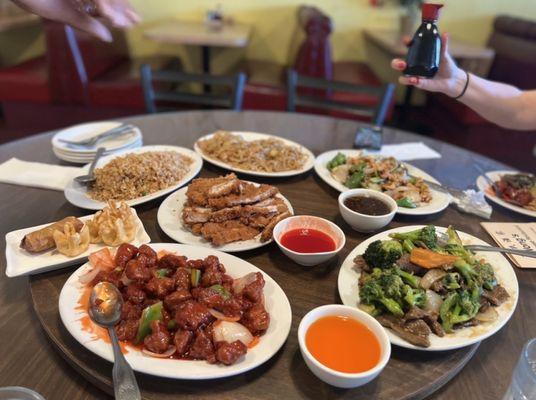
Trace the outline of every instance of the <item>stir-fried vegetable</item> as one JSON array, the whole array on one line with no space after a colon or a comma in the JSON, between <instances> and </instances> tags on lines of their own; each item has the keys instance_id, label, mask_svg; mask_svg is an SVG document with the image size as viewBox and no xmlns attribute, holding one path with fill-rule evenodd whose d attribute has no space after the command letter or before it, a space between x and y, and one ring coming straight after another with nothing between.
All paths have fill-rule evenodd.
<instances>
[{"instance_id":1,"label":"stir-fried vegetable","mask_svg":"<svg viewBox=\"0 0 536 400\"><path fill-rule=\"evenodd\" d=\"M416 208L417 206L412 200L407 197L405 197L398 200L396 200L396 202L399 207L406 208Z\"/></svg>"},{"instance_id":2,"label":"stir-fried vegetable","mask_svg":"<svg viewBox=\"0 0 536 400\"><path fill-rule=\"evenodd\" d=\"M136 344L139 344L143 342L144 338L152 332L151 327L151 322L156 321L162 321L163 317L162 311L163 307L163 303L160 301L147 307L143 310L142 315L140 319L138 330L135 341Z\"/></svg>"},{"instance_id":3,"label":"stir-fried vegetable","mask_svg":"<svg viewBox=\"0 0 536 400\"><path fill-rule=\"evenodd\" d=\"M429 225L423 228L408 232L399 232L390 234L389 236L394 239L401 241L407 240L415 246L421 247L425 247L429 249L436 249L438 240L437 239L435 228L433 225Z\"/></svg>"},{"instance_id":4,"label":"stir-fried vegetable","mask_svg":"<svg viewBox=\"0 0 536 400\"><path fill-rule=\"evenodd\" d=\"M367 248L363 256L368 265L379 268L390 267L403 255L403 249L401 244L394 240L382 241L378 240L371 243Z\"/></svg>"},{"instance_id":5,"label":"stir-fried vegetable","mask_svg":"<svg viewBox=\"0 0 536 400\"><path fill-rule=\"evenodd\" d=\"M167 277L170 271L168 268L161 268L163 269L158 269L156 272L157 277L160 278Z\"/></svg>"},{"instance_id":6,"label":"stir-fried vegetable","mask_svg":"<svg viewBox=\"0 0 536 400\"><path fill-rule=\"evenodd\" d=\"M419 278L401 270L396 267L383 269L375 268L371 274L365 277L365 282L360 291L360 296L363 303L373 307L371 311L376 311L377 308L384 309L397 316L403 316L406 311L412 307L424 307L426 300L425 291L418 286Z\"/></svg>"},{"instance_id":7,"label":"stir-fried vegetable","mask_svg":"<svg viewBox=\"0 0 536 400\"><path fill-rule=\"evenodd\" d=\"M220 295L221 295L224 300L228 300L232 296L230 292L224 287L221 285L218 284L210 286L210 288Z\"/></svg>"},{"instance_id":8,"label":"stir-fried vegetable","mask_svg":"<svg viewBox=\"0 0 536 400\"><path fill-rule=\"evenodd\" d=\"M364 171L366 167L366 163L361 163L350 168L348 177L345 182L345 186L351 189L363 187L362 182L365 177L365 173Z\"/></svg>"},{"instance_id":9,"label":"stir-fried vegetable","mask_svg":"<svg viewBox=\"0 0 536 400\"><path fill-rule=\"evenodd\" d=\"M385 313L400 317L400 321L405 321L408 312L412 313L410 319L418 318L419 312L429 312L427 318L436 318L435 323L439 322L445 332L451 332L467 323L486 323L497 319L497 313L488 309L501 304L487 298L498 284L493 268L489 263L477 259L473 253L465 248L457 232L451 226L447 230L447 239L438 240L434 226L430 225L414 231L390 234L390 240L372 242L367 248L362 256L368 268L363 269L359 283L360 287L360 307L375 316Z\"/></svg>"},{"instance_id":10,"label":"stir-fried vegetable","mask_svg":"<svg viewBox=\"0 0 536 400\"><path fill-rule=\"evenodd\" d=\"M431 250L423 248L419 248L415 247L411 252L410 257L410 261L414 264L426 269L439 268L451 265L460 258L456 256L442 254Z\"/></svg>"},{"instance_id":11,"label":"stir-fried vegetable","mask_svg":"<svg viewBox=\"0 0 536 400\"><path fill-rule=\"evenodd\" d=\"M193 268L192 270L191 268L191 283L192 287L197 287L199 284L201 276L201 271L198 269Z\"/></svg>"},{"instance_id":12,"label":"stir-fried vegetable","mask_svg":"<svg viewBox=\"0 0 536 400\"><path fill-rule=\"evenodd\" d=\"M339 152L333 159L328 162L327 167L330 171L331 170L338 166L342 165L346 163L346 156L342 153Z\"/></svg>"}]
</instances>

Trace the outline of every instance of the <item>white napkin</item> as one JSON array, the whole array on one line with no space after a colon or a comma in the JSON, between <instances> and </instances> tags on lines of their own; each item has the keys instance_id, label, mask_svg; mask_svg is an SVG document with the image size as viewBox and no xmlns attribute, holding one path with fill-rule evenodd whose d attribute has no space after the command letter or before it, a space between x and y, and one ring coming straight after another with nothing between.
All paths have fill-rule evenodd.
<instances>
[{"instance_id":1,"label":"white napkin","mask_svg":"<svg viewBox=\"0 0 536 400\"><path fill-rule=\"evenodd\" d=\"M0 165L0 182L19 185L63 191L67 185L74 177L82 174L82 168L53 165L43 163L22 161L16 158L12 158Z\"/></svg>"},{"instance_id":2,"label":"white napkin","mask_svg":"<svg viewBox=\"0 0 536 400\"><path fill-rule=\"evenodd\" d=\"M421 159L426 159L441 158L440 154L423 143L421 142L407 142L409 143L383 145L381 150L366 150L365 154L379 155L389 157L394 157L401 161L407 161Z\"/></svg>"}]
</instances>

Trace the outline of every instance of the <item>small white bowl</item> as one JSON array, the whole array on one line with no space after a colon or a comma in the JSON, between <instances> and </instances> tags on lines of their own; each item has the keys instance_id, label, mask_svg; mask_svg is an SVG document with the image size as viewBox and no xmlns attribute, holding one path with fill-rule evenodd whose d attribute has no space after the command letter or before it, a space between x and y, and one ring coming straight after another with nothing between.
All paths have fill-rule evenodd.
<instances>
[{"instance_id":1,"label":"small white bowl","mask_svg":"<svg viewBox=\"0 0 536 400\"><path fill-rule=\"evenodd\" d=\"M356 308L342 305L333 304L318 307L308 312L301 320L298 331L298 336L299 344L302 356L306 364L313 374L323 381L333 386L341 388L355 388L366 384L378 376L389 361L391 350L391 345L389 339L385 330L375 318L364 312ZM353 318L367 326L375 335L379 342L381 350L380 359L377 365L370 370L358 373L346 373L337 371L327 367L315 359L306 347L305 338L307 331L312 323L325 316L341 316Z\"/></svg>"},{"instance_id":2,"label":"small white bowl","mask_svg":"<svg viewBox=\"0 0 536 400\"><path fill-rule=\"evenodd\" d=\"M333 257L344 247L346 239L343 231L335 223L319 217L304 215L300 215L287 218L281 221L274 227L273 234L273 238L283 253L297 263L304 266L314 266L326 261ZM295 229L315 229L323 232L330 236L334 241L336 246L336 250L329 252L307 253L300 253L289 249L282 245L280 241L284 233Z\"/></svg>"},{"instance_id":3,"label":"small white bowl","mask_svg":"<svg viewBox=\"0 0 536 400\"><path fill-rule=\"evenodd\" d=\"M339 210L344 220L355 230L361 232L372 232L380 229L389 224L398 210L398 206L394 199L387 195L381 192L369 189L353 189L341 193L338 198ZM361 196L374 197L383 201L390 207L391 211L390 213L383 215L376 216L359 213L347 208L344 202L348 197Z\"/></svg>"}]
</instances>

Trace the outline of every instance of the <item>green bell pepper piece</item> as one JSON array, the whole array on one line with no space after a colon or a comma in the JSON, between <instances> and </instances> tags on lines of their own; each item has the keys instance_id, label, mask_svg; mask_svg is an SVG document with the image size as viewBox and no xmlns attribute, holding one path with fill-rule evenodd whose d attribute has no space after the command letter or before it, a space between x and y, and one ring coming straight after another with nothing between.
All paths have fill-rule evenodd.
<instances>
[{"instance_id":1,"label":"green bell pepper piece","mask_svg":"<svg viewBox=\"0 0 536 400\"><path fill-rule=\"evenodd\" d=\"M193 287L197 287L199 284L201 276L201 271L198 269L194 269L191 269L191 283Z\"/></svg>"},{"instance_id":2,"label":"green bell pepper piece","mask_svg":"<svg viewBox=\"0 0 536 400\"><path fill-rule=\"evenodd\" d=\"M157 277L160 278L167 277L167 274L168 276L170 270L168 268L164 268L162 269L158 269L156 272Z\"/></svg>"},{"instance_id":3,"label":"green bell pepper piece","mask_svg":"<svg viewBox=\"0 0 536 400\"><path fill-rule=\"evenodd\" d=\"M217 285L212 285L210 288L216 292L223 297L224 300L229 300L227 299L231 298L231 293L224 287L222 285L216 284Z\"/></svg>"},{"instance_id":4,"label":"green bell pepper piece","mask_svg":"<svg viewBox=\"0 0 536 400\"><path fill-rule=\"evenodd\" d=\"M332 160L328 162L327 167L330 171L331 170L338 166L342 165L346 163L346 156L343 154L339 152Z\"/></svg>"},{"instance_id":5,"label":"green bell pepper piece","mask_svg":"<svg viewBox=\"0 0 536 400\"><path fill-rule=\"evenodd\" d=\"M139 344L143 342L144 338L152 332L151 327L151 322L156 321L162 321L163 317L162 311L163 309L163 305L162 301L160 301L147 307L143 310L142 315L140 319L138 330L135 341L136 344Z\"/></svg>"},{"instance_id":6,"label":"green bell pepper piece","mask_svg":"<svg viewBox=\"0 0 536 400\"><path fill-rule=\"evenodd\" d=\"M403 198L396 201L396 202L399 207L408 208L415 208L417 207L415 203L412 202L409 198L405 197Z\"/></svg>"}]
</instances>

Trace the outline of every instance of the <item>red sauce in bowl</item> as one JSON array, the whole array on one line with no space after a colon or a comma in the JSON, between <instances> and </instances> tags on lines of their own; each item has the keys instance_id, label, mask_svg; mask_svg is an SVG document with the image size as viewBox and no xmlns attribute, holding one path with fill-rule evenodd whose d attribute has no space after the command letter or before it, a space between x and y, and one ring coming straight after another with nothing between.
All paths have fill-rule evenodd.
<instances>
[{"instance_id":1,"label":"red sauce in bowl","mask_svg":"<svg viewBox=\"0 0 536 400\"><path fill-rule=\"evenodd\" d=\"M281 244L288 249L300 253L313 253L330 252L336 250L336 244L332 237L321 231L314 229L294 229L284 233L280 240Z\"/></svg>"}]
</instances>

